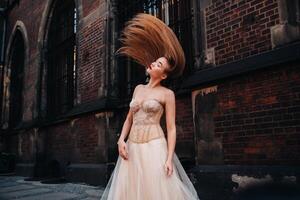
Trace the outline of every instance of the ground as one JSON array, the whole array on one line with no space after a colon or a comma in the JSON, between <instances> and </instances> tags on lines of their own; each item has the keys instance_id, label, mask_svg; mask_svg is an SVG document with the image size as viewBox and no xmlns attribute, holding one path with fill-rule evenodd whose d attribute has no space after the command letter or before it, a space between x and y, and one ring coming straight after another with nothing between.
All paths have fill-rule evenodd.
<instances>
[{"instance_id":1,"label":"ground","mask_svg":"<svg viewBox=\"0 0 300 200\"><path fill-rule=\"evenodd\" d=\"M27 200L54 200L52 199L59 200L67 200L71 199L74 200L95 200L100 198L103 192L104 188L77 183L44 184L40 183L40 181L23 181L27 177L15 176L0 176L0 200L8 200L12 199Z\"/></svg>"}]
</instances>

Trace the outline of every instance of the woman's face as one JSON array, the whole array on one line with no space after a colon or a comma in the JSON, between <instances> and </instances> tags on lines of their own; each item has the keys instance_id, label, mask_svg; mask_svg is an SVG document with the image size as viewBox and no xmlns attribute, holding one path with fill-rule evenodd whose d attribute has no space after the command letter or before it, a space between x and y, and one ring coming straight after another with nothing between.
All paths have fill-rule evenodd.
<instances>
[{"instance_id":1,"label":"woman's face","mask_svg":"<svg viewBox=\"0 0 300 200\"><path fill-rule=\"evenodd\" d=\"M165 79L167 77L167 73L166 75L165 70L170 67L169 66L167 59L165 57L161 57L156 60L157 61L152 62L150 66L147 69L147 71L151 77L156 78L160 78Z\"/></svg>"}]
</instances>

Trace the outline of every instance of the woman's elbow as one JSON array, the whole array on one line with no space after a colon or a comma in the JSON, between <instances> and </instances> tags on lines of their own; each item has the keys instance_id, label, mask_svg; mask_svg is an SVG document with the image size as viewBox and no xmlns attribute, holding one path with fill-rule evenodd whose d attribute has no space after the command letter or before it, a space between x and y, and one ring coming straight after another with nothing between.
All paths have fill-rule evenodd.
<instances>
[{"instance_id":1,"label":"woman's elbow","mask_svg":"<svg viewBox=\"0 0 300 200\"><path fill-rule=\"evenodd\" d=\"M168 133L173 134L177 135L176 134L176 127L174 126L169 126L168 128L167 126Z\"/></svg>"}]
</instances>

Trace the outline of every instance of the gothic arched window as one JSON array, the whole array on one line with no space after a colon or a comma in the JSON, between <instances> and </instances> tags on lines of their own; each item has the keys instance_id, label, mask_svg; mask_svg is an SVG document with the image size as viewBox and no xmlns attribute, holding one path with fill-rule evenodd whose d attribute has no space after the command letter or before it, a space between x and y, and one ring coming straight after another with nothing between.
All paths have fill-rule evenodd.
<instances>
[{"instance_id":1,"label":"gothic arched window","mask_svg":"<svg viewBox=\"0 0 300 200\"><path fill-rule=\"evenodd\" d=\"M76 88L76 54L76 21L77 15L75 5L73 0L65 0L63 1L56 1L53 12L50 24L48 36L47 51L47 111L48 117L55 117L65 113L73 107Z\"/></svg>"},{"instance_id":2,"label":"gothic arched window","mask_svg":"<svg viewBox=\"0 0 300 200\"><path fill-rule=\"evenodd\" d=\"M10 127L14 127L19 124L22 120L22 109L23 99L22 95L23 91L23 79L24 75L25 53L25 49L24 40L21 32L17 30L12 44L11 61L10 67L11 71L10 80L10 96L9 103L10 101L9 110L9 125Z\"/></svg>"}]
</instances>

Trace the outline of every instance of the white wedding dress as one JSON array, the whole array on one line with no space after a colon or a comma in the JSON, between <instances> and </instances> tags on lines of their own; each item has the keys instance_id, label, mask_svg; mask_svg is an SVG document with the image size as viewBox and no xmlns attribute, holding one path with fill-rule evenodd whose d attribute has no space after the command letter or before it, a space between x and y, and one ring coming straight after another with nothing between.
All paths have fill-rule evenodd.
<instances>
[{"instance_id":1,"label":"white wedding dress","mask_svg":"<svg viewBox=\"0 0 300 200\"><path fill-rule=\"evenodd\" d=\"M128 160L124 160L120 155L118 158L115 167L102 196L100 200L195 200L199 199L196 191L180 162L175 152L173 156L173 172L171 176L167 176L164 166L167 156L167 141L160 125L160 119L164 111L163 105L157 100L153 99L149 99L142 102L141 103L134 99L130 102L130 108L133 113L133 122L128 139L126 142L128 149Z\"/></svg>"}]
</instances>

